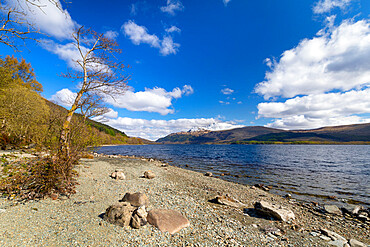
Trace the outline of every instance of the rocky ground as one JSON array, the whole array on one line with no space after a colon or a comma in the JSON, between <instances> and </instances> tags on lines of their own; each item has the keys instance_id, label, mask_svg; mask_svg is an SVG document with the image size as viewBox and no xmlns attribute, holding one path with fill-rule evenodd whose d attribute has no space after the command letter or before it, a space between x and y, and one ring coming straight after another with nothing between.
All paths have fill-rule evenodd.
<instances>
[{"instance_id":1,"label":"rocky ground","mask_svg":"<svg viewBox=\"0 0 370 247\"><path fill-rule=\"evenodd\" d=\"M49 198L39 201L32 201L25 203L17 203L16 201L0 198L0 246L359 246L352 241L345 245L345 241L354 239L370 245L370 224L366 216L360 219L349 214L331 214L326 212L319 206L313 204L300 202L272 194L260 188L232 183L191 171L164 165L159 161L113 156L105 156L92 159L84 159L76 169L79 173L77 192L69 198L61 197L55 200ZM173 209L182 213L190 222L190 226L174 234L164 233L149 224L137 229L115 225L103 220L104 213L109 206L118 202L126 192L144 192L150 200L149 209ZM254 209L254 203L261 200L284 206L292 210L296 219L285 222L259 215ZM240 202L241 207L221 205L212 201L217 195L226 195ZM125 175L125 180L113 179L109 176L117 169L121 169ZM156 176L152 179L143 178L144 173L150 169Z\"/></svg>"}]
</instances>

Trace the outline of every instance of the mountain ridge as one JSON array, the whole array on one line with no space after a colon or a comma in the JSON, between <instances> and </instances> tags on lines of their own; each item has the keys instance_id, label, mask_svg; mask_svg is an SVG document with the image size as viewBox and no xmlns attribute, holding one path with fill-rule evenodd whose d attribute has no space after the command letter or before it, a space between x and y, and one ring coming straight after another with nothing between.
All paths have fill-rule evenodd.
<instances>
[{"instance_id":1,"label":"mountain ridge","mask_svg":"<svg viewBox=\"0 0 370 247\"><path fill-rule=\"evenodd\" d=\"M197 131L172 133L162 138L160 138L155 142L165 144L235 144L264 143L310 143L314 144L327 143L348 143L355 142L361 144L370 144L370 123L360 124L334 126L328 126L315 129L305 130L285 130L272 128L261 126L246 126L246 127L217 131Z\"/></svg>"}]
</instances>

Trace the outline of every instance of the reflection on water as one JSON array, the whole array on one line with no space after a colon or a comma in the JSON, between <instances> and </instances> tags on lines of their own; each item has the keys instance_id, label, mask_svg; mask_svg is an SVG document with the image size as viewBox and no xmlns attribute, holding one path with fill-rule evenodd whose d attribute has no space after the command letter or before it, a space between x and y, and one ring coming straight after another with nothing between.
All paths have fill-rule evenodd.
<instances>
[{"instance_id":1,"label":"reflection on water","mask_svg":"<svg viewBox=\"0 0 370 247\"><path fill-rule=\"evenodd\" d=\"M357 201L370 205L370 146L362 145L140 145L138 146L113 146L99 148L99 152L107 154L117 154L150 157L156 158L177 166L202 172L211 170L215 175L223 173L231 173L221 178L231 181L246 184L264 183L275 187L274 192L282 194L288 192L295 193L298 198L318 201L309 197L313 195L319 195L324 197L333 196L342 199Z\"/></svg>"}]
</instances>

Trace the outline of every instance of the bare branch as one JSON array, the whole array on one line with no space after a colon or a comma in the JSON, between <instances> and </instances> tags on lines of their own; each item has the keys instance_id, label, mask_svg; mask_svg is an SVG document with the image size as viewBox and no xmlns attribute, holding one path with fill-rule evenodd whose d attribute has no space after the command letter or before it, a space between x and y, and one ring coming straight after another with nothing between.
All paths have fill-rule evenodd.
<instances>
[{"instance_id":1,"label":"bare branch","mask_svg":"<svg viewBox=\"0 0 370 247\"><path fill-rule=\"evenodd\" d=\"M130 67L125 65L121 62L117 62L114 56L115 53L119 53L118 44L113 40L106 38L101 34L99 34L92 30L84 27L79 27L73 35L74 43L79 53L80 57L74 61L82 69L75 71L69 71L61 76L71 79L79 84L79 90L72 106L67 115L60 138L61 154L68 154L68 146L69 126L74 112L78 110L86 117L98 116L106 113L110 110L104 106L104 98L108 96L114 97L118 94L124 93L127 88L127 82L131 77L125 74L124 69Z\"/></svg>"}]
</instances>

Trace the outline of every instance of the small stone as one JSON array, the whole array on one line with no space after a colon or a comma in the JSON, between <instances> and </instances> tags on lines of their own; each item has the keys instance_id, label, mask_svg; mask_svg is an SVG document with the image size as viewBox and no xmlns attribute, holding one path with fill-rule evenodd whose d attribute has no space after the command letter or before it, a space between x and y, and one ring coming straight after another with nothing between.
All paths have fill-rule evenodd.
<instances>
[{"instance_id":1,"label":"small stone","mask_svg":"<svg viewBox=\"0 0 370 247\"><path fill-rule=\"evenodd\" d=\"M283 197L290 199L292 196L291 194L287 194Z\"/></svg>"},{"instance_id":2,"label":"small stone","mask_svg":"<svg viewBox=\"0 0 370 247\"><path fill-rule=\"evenodd\" d=\"M7 211L4 209L0 209L0 213L5 213Z\"/></svg>"},{"instance_id":3,"label":"small stone","mask_svg":"<svg viewBox=\"0 0 370 247\"><path fill-rule=\"evenodd\" d=\"M340 239L328 242L328 244L333 246L340 247L344 247L344 246L347 242L342 240L338 240Z\"/></svg>"},{"instance_id":4,"label":"small stone","mask_svg":"<svg viewBox=\"0 0 370 247\"><path fill-rule=\"evenodd\" d=\"M151 179L155 178L155 174L151 171L149 170L144 172L144 177L148 179Z\"/></svg>"},{"instance_id":5,"label":"small stone","mask_svg":"<svg viewBox=\"0 0 370 247\"><path fill-rule=\"evenodd\" d=\"M347 242L346 238L345 238L338 234L332 231L328 230L324 228L321 228L320 231L325 235L329 237L333 240L342 240L343 242Z\"/></svg>"},{"instance_id":6,"label":"small stone","mask_svg":"<svg viewBox=\"0 0 370 247\"><path fill-rule=\"evenodd\" d=\"M128 226L130 223L133 212L135 208L131 206L131 204L127 202L120 202L108 207L103 217L103 219L109 222L110 223L121 226Z\"/></svg>"},{"instance_id":7,"label":"small stone","mask_svg":"<svg viewBox=\"0 0 370 247\"><path fill-rule=\"evenodd\" d=\"M58 194L54 193L53 192L50 196L52 200L57 200L58 196Z\"/></svg>"},{"instance_id":8,"label":"small stone","mask_svg":"<svg viewBox=\"0 0 370 247\"><path fill-rule=\"evenodd\" d=\"M111 174L111 177L118 180L122 180L126 179L126 178L123 172L119 170L117 170Z\"/></svg>"},{"instance_id":9,"label":"small stone","mask_svg":"<svg viewBox=\"0 0 370 247\"><path fill-rule=\"evenodd\" d=\"M342 215L342 211L335 205L324 205L324 210L328 213L338 215Z\"/></svg>"},{"instance_id":10,"label":"small stone","mask_svg":"<svg viewBox=\"0 0 370 247\"><path fill-rule=\"evenodd\" d=\"M366 247L366 244L363 243L355 239L350 239L349 242L350 246L353 247Z\"/></svg>"},{"instance_id":11,"label":"small stone","mask_svg":"<svg viewBox=\"0 0 370 247\"><path fill-rule=\"evenodd\" d=\"M203 175L210 177L214 176L213 175L213 173L211 172L207 172Z\"/></svg>"},{"instance_id":12,"label":"small stone","mask_svg":"<svg viewBox=\"0 0 370 247\"><path fill-rule=\"evenodd\" d=\"M148 212L147 221L152 225L153 225L163 232L169 232L170 234L174 234L182 229L187 227L191 225L187 218L177 211L168 209L154 209Z\"/></svg>"},{"instance_id":13,"label":"small stone","mask_svg":"<svg viewBox=\"0 0 370 247\"><path fill-rule=\"evenodd\" d=\"M324 240L326 241L330 241L331 239L332 238L322 235L319 236L319 237Z\"/></svg>"},{"instance_id":14,"label":"small stone","mask_svg":"<svg viewBox=\"0 0 370 247\"><path fill-rule=\"evenodd\" d=\"M264 215L272 217L285 222L296 219L294 213L290 210L281 206L277 205L265 201L261 201L254 204L254 207L257 211L258 212Z\"/></svg>"},{"instance_id":15,"label":"small stone","mask_svg":"<svg viewBox=\"0 0 370 247\"><path fill-rule=\"evenodd\" d=\"M139 207L143 205L148 206L149 204L149 200L147 196L143 193L139 192L135 193L126 193L122 199L121 201L125 202L129 202L132 205L136 207Z\"/></svg>"},{"instance_id":16,"label":"small stone","mask_svg":"<svg viewBox=\"0 0 370 247\"><path fill-rule=\"evenodd\" d=\"M321 235L319 233L315 232L310 232L310 235L315 236L315 237Z\"/></svg>"},{"instance_id":17,"label":"small stone","mask_svg":"<svg viewBox=\"0 0 370 247\"><path fill-rule=\"evenodd\" d=\"M351 215L355 215L359 214L359 211L363 209L363 207L358 205L350 205L348 204L346 205L342 207L341 206L341 210L345 213L347 213Z\"/></svg>"},{"instance_id":18,"label":"small stone","mask_svg":"<svg viewBox=\"0 0 370 247\"><path fill-rule=\"evenodd\" d=\"M226 195L221 195L223 196L218 196L214 199L212 200L210 200L219 204L235 207L246 207L246 205L242 203L237 200L230 197Z\"/></svg>"}]
</instances>

